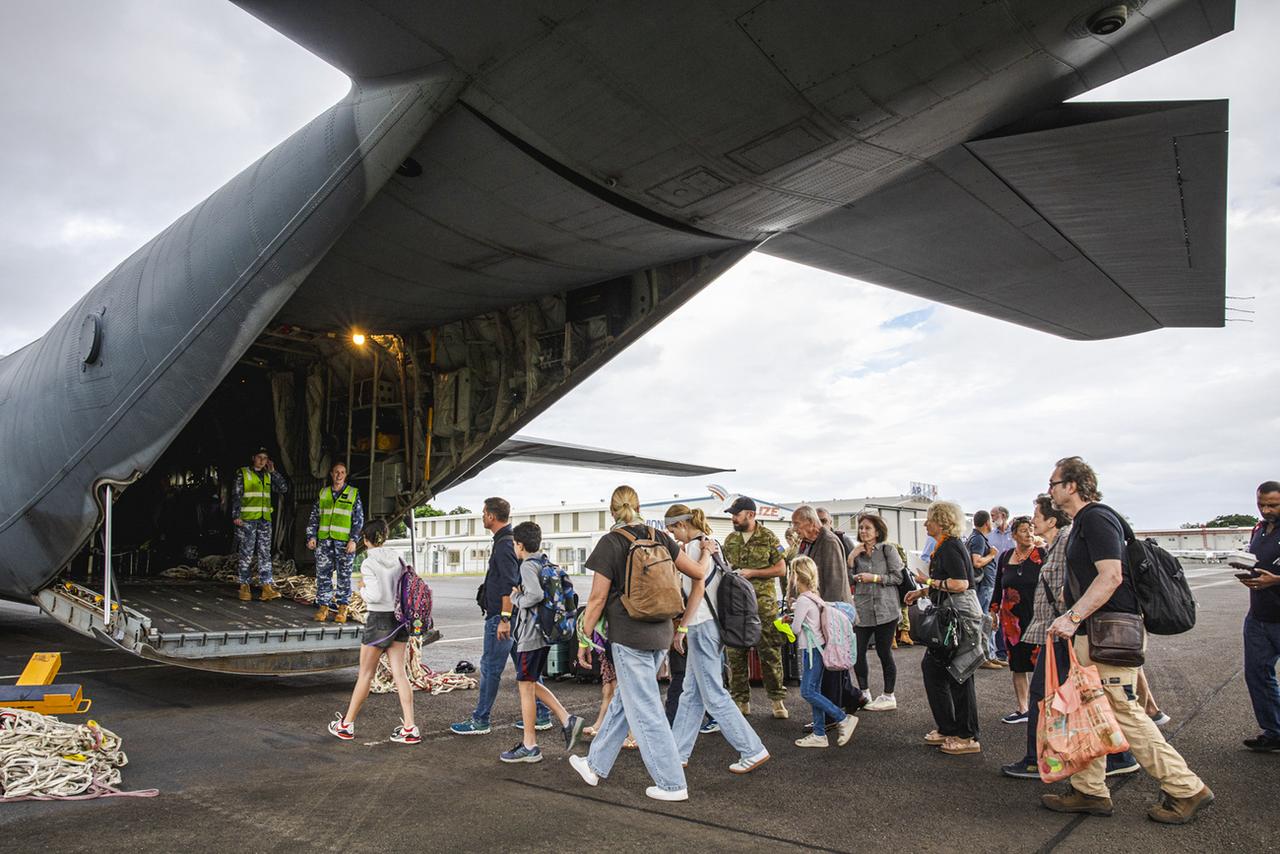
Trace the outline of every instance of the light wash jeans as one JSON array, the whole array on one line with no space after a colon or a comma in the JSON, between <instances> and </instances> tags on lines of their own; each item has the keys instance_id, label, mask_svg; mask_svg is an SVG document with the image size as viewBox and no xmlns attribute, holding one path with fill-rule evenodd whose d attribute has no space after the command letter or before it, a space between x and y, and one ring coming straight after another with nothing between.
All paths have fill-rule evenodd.
<instances>
[{"instance_id":1,"label":"light wash jeans","mask_svg":"<svg viewBox=\"0 0 1280 854\"><path fill-rule=\"evenodd\" d=\"M477 704L471 718L478 722L488 724L508 659L515 661L515 649L514 638L510 636L505 640L499 640L495 635L501 618L499 614L485 618ZM536 714L539 719L544 719L550 716L549 709L539 701L536 704Z\"/></svg>"},{"instance_id":2,"label":"light wash jeans","mask_svg":"<svg viewBox=\"0 0 1280 854\"><path fill-rule=\"evenodd\" d=\"M683 690L672 728L680 761L687 761L694 747L705 712L709 712L720 726L722 735L744 760L764 751L764 745L732 699L723 682L722 650L718 628L714 620L708 620L688 628L686 669Z\"/></svg>"},{"instance_id":3,"label":"light wash jeans","mask_svg":"<svg viewBox=\"0 0 1280 854\"><path fill-rule=\"evenodd\" d=\"M803 669L801 681L801 697L812 706L813 718L813 734L820 736L826 735L826 720L839 724L847 717L846 713L829 700L822 692L821 688L824 671L824 664L820 649L812 648L803 651Z\"/></svg>"},{"instance_id":4,"label":"light wash jeans","mask_svg":"<svg viewBox=\"0 0 1280 854\"><path fill-rule=\"evenodd\" d=\"M687 786L671 727L667 723L657 680L657 671L665 654L665 650L645 650L633 648L614 642L612 646L612 657L618 686L598 733L591 742L587 758L589 767L601 778L608 777L629 730L638 744L639 752L649 774L658 787L667 791L680 791Z\"/></svg>"},{"instance_id":5,"label":"light wash jeans","mask_svg":"<svg viewBox=\"0 0 1280 854\"><path fill-rule=\"evenodd\" d=\"M995 583L996 561L992 561L984 568L976 586L976 593L981 613L985 619L990 617L989 610L994 595ZM993 619L992 628L986 639L987 643L986 656L993 659L997 654L995 623Z\"/></svg>"}]
</instances>

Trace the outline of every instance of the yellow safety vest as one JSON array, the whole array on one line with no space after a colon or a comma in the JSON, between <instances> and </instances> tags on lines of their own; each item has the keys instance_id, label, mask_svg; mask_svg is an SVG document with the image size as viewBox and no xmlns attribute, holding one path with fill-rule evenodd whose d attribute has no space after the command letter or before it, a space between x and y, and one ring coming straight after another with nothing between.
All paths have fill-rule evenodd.
<instances>
[{"instance_id":1,"label":"yellow safety vest","mask_svg":"<svg viewBox=\"0 0 1280 854\"><path fill-rule=\"evenodd\" d=\"M358 490L348 483L341 492L335 497L331 486L323 488L318 496L319 520L317 540L325 540L329 539L347 541L351 538L351 532L353 509L358 497Z\"/></svg>"},{"instance_id":2,"label":"yellow safety vest","mask_svg":"<svg viewBox=\"0 0 1280 854\"><path fill-rule=\"evenodd\" d=\"M240 518L246 521L259 520L272 521L271 487L271 474L266 471L261 472L261 477L249 467L243 467L241 471L243 483L243 492Z\"/></svg>"}]
</instances>

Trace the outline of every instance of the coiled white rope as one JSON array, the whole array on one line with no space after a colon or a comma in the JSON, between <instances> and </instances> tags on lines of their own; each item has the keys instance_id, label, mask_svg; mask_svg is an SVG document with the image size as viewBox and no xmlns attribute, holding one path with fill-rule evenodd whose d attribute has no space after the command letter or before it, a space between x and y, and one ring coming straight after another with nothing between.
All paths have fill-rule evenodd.
<instances>
[{"instance_id":1,"label":"coiled white rope","mask_svg":"<svg viewBox=\"0 0 1280 854\"><path fill-rule=\"evenodd\" d=\"M460 689L472 689L478 687L478 680L472 677L454 672L435 672L422 661L421 651L422 645L421 638L410 638L406 646L405 666L408 679L415 690L428 691L434 696ZM396 690L388 656L384 654L381 658L371 686L371 692L379 694L390 693Z\"/></svg>"},{"instance_id":2,"label":"coiled white rope","mask_svg":"<svg viewBox=\"0 0 1280 854\"><path fill-rule=\"evenodd\" d=\"M0 710L0 802L28 800L82 800L113 796L155 797L159 790L153 789L126 792L117 788L122 782L121 768L128 763L120 737L91 720L82 725L61 722L55 717L20 709Z\"/></svg>"}]
</instances>

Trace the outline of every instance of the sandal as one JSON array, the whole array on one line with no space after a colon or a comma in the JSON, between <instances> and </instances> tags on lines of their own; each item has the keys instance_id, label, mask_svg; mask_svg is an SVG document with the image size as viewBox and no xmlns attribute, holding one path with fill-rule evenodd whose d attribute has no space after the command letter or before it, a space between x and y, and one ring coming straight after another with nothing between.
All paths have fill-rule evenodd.
<instances>
[{"instance_id":1,"label":"sandal","mask_svg":"<svg viewBox=\"0 0 1280 854\"><path fill-rule=\"evenodd\" d=\"M638 744L632 736L628 735L621 746L625 749L632 750L638 750Z\"/></svg>"},{"instance_id":2,"label":"sandal","mask_svg":"<svg viewBox=\"0 0 1280 854\"><path fill-rule=\"evenodd\" d=\"M594 738L597 734L597 729L593 726L587 726L582 729L581 736L588 739Z\"/></svg>"}]
</instances>

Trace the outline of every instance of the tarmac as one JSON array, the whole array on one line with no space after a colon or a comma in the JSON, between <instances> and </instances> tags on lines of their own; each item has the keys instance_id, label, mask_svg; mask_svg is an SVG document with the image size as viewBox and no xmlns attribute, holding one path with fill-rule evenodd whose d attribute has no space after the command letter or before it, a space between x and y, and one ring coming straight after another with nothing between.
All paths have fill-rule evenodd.
<instances>
[{"instance_id":1,"label":"tarmac","mask_svg":"<svg viewBox=\"0 0 1280 854\"><path fill-rule=\"evenodd\" d=\"M61 681L79 680L93 703L91 716L122 736L130 762L124 770L125 789L159 788L158 798L8 804L0 809L0 851L447 851L681 851L1236 851L1276 850L1279 827L1274 798L1280 755L1250 753L1239 742L1257 732L1242 675L1241 626L1248 596L1225 566L1190 564L1187 570L1200 605L1198 626L1186 635L1151 638L1147 670L1156 699L1173 720L1164 732L1218 796L1191 826L1167 827L1148 821L1144 810L1159 797L1157 783L1142 773L1111 779L1116 812L1110 819L1054 814L1038 805L1043 784L1000 776L999 767L1023 754L1025 729L998 721L1014 707L1008 671L978 671L983 753L950 758L920 741L933 726L920 682L920 648L899 649L898 711L863 714L850 745L821 751L794 748L809 709L790 688L791 720L773 720L762 688L756 687L752 721L773 757L746 777L728 773L734 754L720 735L702 735L688 768L689 802L672 804L651 801L642 793L650 781L636 752L624 751L610 777L591 789L570 768L558 731L540 734L545 758L540 764L504 765L496 756L517 742L515 686L507 668L489 736L453 737L447 725L466 717L475 702L475 691L416 697L416 715L426 737L420 746L403 746L386 740L399 718L395 695L372 696L358 720L356 740L341 743L324 728L348 700L355 671L286 678L228 676L147 663L73 633L28 606L0 602L0 676L11 682L34 651L62 651ZM447 669L460 659L479 661L481 622L473 597L478 578L434 580L436 622L445 636L425 653L430 666ZM568 709L592 719L598 706L599 687L570 681L551 684ZM871 689L880 692L879 664L872 656Z\"/></svg>"}]
</instances>

